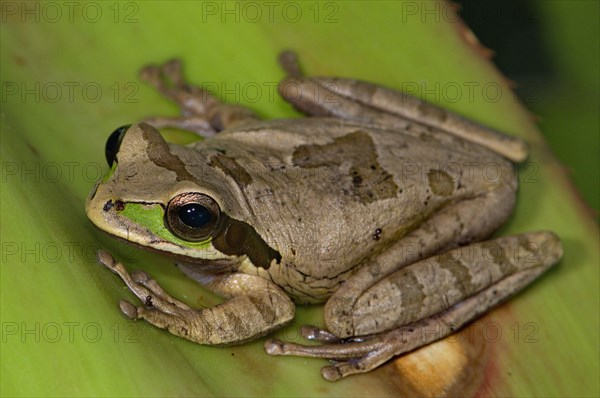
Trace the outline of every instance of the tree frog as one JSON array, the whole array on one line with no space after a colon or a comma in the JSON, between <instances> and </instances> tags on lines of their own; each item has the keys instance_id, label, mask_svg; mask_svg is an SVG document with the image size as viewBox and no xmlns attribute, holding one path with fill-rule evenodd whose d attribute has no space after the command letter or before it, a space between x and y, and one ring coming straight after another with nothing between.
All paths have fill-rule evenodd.
<instances>
[{"instance_id":1,"label":"tree frog","mask_svg":"<svg viewBox=\"0 0 600 398\"><path fill-rule=\"evenodd\" d=\"M172 256L183 273L225 298L224 302L211 308L194 309L163 291L157 282L141 271L130 273L106 252L99 252L99 261L119 276L142 303L119 302L121 311L131 319L143 319L178 336L201 344L224 345L254 340L292 321L296 304L324 303L324 329L308 326L301 328L302 335L321 344L305 345L267 339L264 350L270 355L296 355L330 359L332 363L321 370L328 381L371 370L393 357L446 336L522 289L562 257L561 240L552 232L533 232L485 240L508 219L514 206L518 182L513 165L527 158L526 143L405 94L359 80L303 76L294 52L282 52L280 61L287 75L279 86L280 95L309 118L263 121L246 107L223 103L203 89L184 82L180 60L144 67L140 76L181 107L183 116L151 119L118 129L107 139L106 155L110 170L88 196L86 214L97 227L128 242ZM167 144L156 128L175 127L193 131L206 138L186 146Z\"/></svg>"}]
</instances>

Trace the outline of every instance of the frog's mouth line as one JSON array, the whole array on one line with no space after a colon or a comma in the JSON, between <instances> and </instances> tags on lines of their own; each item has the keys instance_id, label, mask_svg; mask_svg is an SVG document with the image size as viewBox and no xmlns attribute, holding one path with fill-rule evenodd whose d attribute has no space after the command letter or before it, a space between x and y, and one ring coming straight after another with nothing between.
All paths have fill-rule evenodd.
<instances>
[{"instance_id":1,"label":"frog's mouth line","mask_svg":"<svg viewBox=\"0 0 600 398\"><path fill-rule=\"evenodd\" d=\"M88 217L94 226L108 235L128 244L141 249L158 253L174 259L176 261L200 266L209 264L230 269L244 260L246 256L238 256L221 253L212 247L212 243L208 240L203 242L190 242L191 248L183 242L179 243L177 238L170 239L152 231L161 227L157 223L162 223L164 208L161 203L143 203L139 202L123 204L123 202L110 200L102 204L102 210L91 213L98 215L94 217ZM136 213L125 214L132 204L136 206L147 206L149 213L141 217ZM110 225L119 225L115 230L106 227ZM150 216L149 219L159 221L148 223L146 216Z\"/></svg>"},{"instance_id":2,"label":"frog's mouth line","mask_svg":"<svg viewBox=\"0 0 600 398\"><path fill-rule=\"evenodd\" d=\"M235 270L244 259L244 257L232 258L228 259L224 258L218 259L206 259L193 257L158 249L154 247L143 245L126 239L120 236L116 235L96 226L97 229L111 237L143 251L147 251L159 254L167 257L173 259L175 263L182 264L186 266L201 269L205 267L208 271L217 273L216 269L223 270L217 272L223 272Z\"/></svg>"}]
</instances>

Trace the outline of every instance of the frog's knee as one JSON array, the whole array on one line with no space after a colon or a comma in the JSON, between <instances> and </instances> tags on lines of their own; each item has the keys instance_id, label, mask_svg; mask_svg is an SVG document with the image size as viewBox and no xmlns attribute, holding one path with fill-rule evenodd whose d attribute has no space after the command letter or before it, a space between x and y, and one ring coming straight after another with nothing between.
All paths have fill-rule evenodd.
<instances>
[{"instance_id":1,"label":"frog's knee","mask_svg":"<svg viewBox=\"0 0 600 398\"><path fill-rule=\"evenodd\" d=\"M355 300L350 298L332 296L327 302L324 307L324 317L327 330L333 334L341 338L351 337L355 335L355 326L353 320L353 309Z\"/></svg>"}]
</instances>

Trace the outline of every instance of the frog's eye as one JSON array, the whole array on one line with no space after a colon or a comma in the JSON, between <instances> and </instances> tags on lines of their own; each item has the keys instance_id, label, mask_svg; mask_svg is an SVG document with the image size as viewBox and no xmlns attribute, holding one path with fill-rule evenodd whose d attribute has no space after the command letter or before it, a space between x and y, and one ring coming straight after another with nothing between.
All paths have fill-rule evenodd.
<instances>
[{"instance_id":1,"label":"frog's eye","mask_svg":"<svg viewBox=\"0 0 600 398\"><path fill-rule=\"evenodd\" d=\"M130 125L125 125L118 128L111 134L107 140L105 147L105 155L109 166L112 166L120 147L123 138Z\"/></svg>"},{"instance_id":2,"label":"frog's eye","mask_svg":"<svg viewBox=\"0 0 600 398\"><path fill-rule=\"evenodd\" d=\"M220 215L220 209L217 203L210 197L206 195L198 193L183 193L171 199L167 206L165 219L167 228L175 235L182 239L190 241L199 241L204 240L210 236L216 229Z\"/></svg>"}]
</instances>

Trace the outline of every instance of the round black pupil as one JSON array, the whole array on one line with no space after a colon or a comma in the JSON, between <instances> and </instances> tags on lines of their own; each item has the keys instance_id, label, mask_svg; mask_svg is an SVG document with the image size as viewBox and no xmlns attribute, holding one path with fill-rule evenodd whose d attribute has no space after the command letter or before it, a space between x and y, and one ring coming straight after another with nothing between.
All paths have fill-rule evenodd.
<instances>
[{"instance_id":1,"label":"round black pupil","mask_svg":"<svg viewBox=\"0 0 600 398\"><path fill-rule=\"evenodd\" d=\"M177 213L181 221L186 225L193 228L201 228L206 226L211 220L212 216L207 208L199 204L195 203L190 203L192 204L187 204L179 208Z\"/></svg>"}]
</instances>

